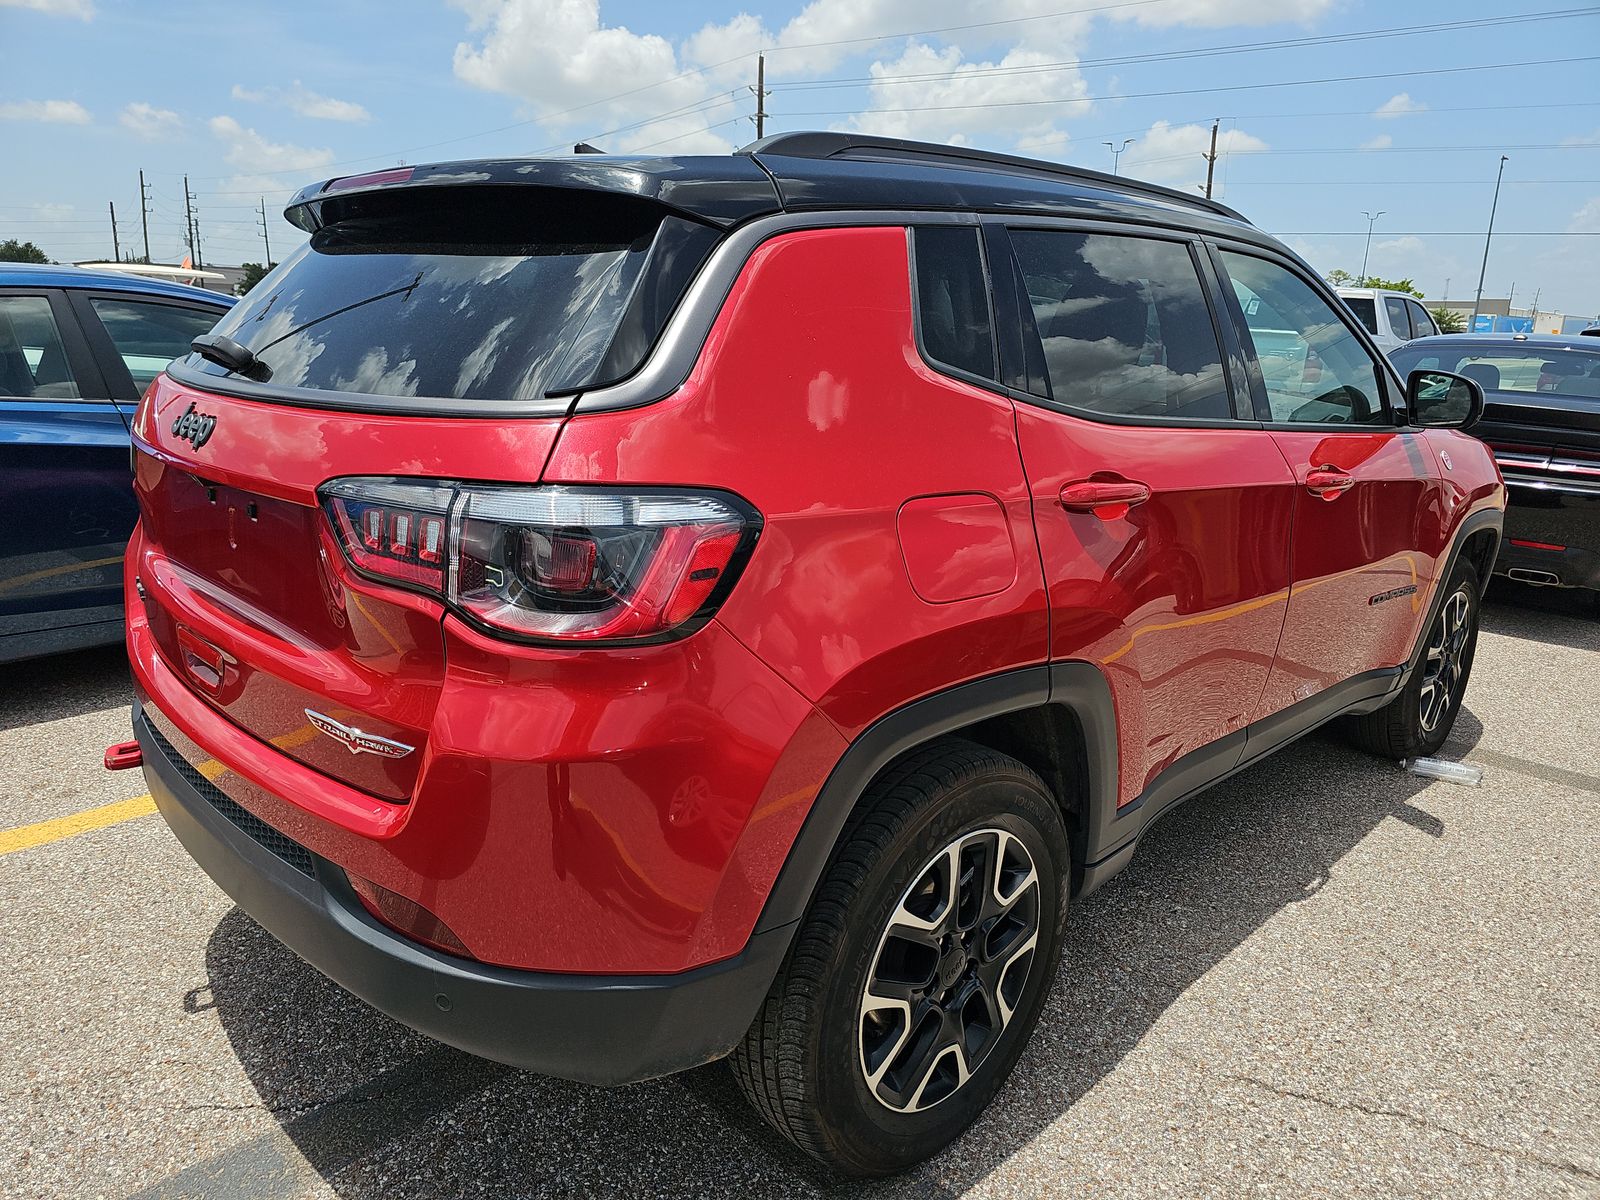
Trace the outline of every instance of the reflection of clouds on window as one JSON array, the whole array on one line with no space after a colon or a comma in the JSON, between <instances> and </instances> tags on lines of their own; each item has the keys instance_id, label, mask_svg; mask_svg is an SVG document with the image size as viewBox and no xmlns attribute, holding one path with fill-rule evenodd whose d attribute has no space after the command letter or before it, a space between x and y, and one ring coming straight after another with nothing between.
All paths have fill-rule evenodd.
<instances>
[{"instance_id":1,"label":"reflection of clouds on window","mask_svg":"<svg viewBox=\"0 0 1600 1200\"><path fill-rule=\"evenodd\" d=\"M501 350L501 338L513 323L513 318L507 317L491 328L486 335L463 360L456 382L456 394L466 394L490 374L493 370Z\"/></svg>"},{"instance_id":2,"label":"reflection of clouds on window","mask_svg":"<svg viewBox=\"0 0 1600 1200\"><path fill-rule=\"evenodd\" d=\"M373 394L399 396L417 395L417 380L413 377L416 367L415 359L403 360L390 367L388 363L388 352L380 346L367 352L361 359L356 371L349 377L334 377L334 390Z\"/></svg>"},{"instance_id":3,"label":"reflection of clouds on window","mask_svg":"<svg viewBox=\"0 0 1600 1200\"><path fill-rule=\"evenodd\" d=\"M1019 231L1012 235L1042 342L1053 398L1069 405L1119 415L1223 419L1233 415L1211 316L1189 251L1179 243L1137 237Z\"/></svg>"}]
</instances>

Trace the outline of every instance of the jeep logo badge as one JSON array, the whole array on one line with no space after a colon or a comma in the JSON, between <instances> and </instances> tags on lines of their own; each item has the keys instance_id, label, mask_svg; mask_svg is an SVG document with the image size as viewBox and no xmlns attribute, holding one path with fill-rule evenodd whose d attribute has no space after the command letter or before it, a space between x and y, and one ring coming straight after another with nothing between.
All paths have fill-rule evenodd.
<instances>
[{"instance_id":1,"label":"jeep logo badge","mask_svg":"<svg viewBox=\"0 0 1600 1200\"><path fill-rule=\"evenodd\" d=\"M197 405L192 402L186 412L176 419L171 427L171 433L176 437L190 442L197 451L210 439L217 422L216 416L200 413L197 409Z\"/></svg>"}]
</instances>

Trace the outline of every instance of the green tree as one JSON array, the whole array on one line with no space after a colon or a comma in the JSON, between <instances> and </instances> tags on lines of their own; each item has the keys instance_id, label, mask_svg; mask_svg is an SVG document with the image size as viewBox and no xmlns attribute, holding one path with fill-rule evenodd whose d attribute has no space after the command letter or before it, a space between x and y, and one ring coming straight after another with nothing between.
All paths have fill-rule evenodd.
<instances>
[{"instance_id":1,"label":"green tree","mask_svg":"<svg viewBox=\"0 0 1600 1200\"><path fill-rule=\"evenodd\" d=\"M248 293L268 272L270 268L259 263L246 262L241 264L241 269L243 276L237 287L237 294L242 296Z\"/></svg>"},{"instance_id":2,"label":"green tree","mask_svg":"<svg viewBox=\"0 0 1600 1200\"><path fill-rule=\"evenodd\" d=\"M1415 286L1414 281L1409 278L1397 280L1386 280L1376 276L1369 275L1363 278L1356 286L1407 293L1419 298L1423 298L1423 292Z\"/></svg>"},{"instance_id":3,"label":"green tree","mask_svg":"<svg viewBox=\"0 0 1600 1200\"><path fill-rule=\"evenodd\" d=\"M42 250L31 241L21 242L14 238L0 242L0 261L11 262L47 264L52 261Z\"/></svg>"},{"instance_id":4,"label":"green tree","mask_svg":"<svg viewBox=\"0 0 1600 1200\"><path fill-rule=\"evenodd\" d=\"M1326 281L1335 288L1349 286L1354 282L1354 275L1342 269L1334 269L1326 274Z\"/></svg>"},{"instance_id":5,"label":"green tree","mask_svg":"<svg viewBox=\"0 0 1600 1200\"><path fill-rule=\"evenodd\" d=\"M1435 307L1428 310L1441 333L1459 333L1465 330L1465 318L1458 310L1439 307Z\"/></svg>"}]
</instances>

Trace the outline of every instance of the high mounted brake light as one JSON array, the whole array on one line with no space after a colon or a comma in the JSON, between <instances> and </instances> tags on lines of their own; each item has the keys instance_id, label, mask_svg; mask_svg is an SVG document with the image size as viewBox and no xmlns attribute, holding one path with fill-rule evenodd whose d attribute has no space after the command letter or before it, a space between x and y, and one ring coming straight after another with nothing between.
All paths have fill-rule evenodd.
<instances>
[{"instance_id":1,"label":"high mounted brake light","mask_svg":"<svg viewBox=\"0 0 1600 1200\"><path fill-rule=\"evenodd\" d=\"M436 595L465 618L490 632L523 640L596 643L663 639L683 635L702 625L729 592L760 530L760 517L743 502L723 493L673 489L495 486L365 477L333 481L321 490L326 515L345 557L361 575Z\"/></svg>"}]
</instances>

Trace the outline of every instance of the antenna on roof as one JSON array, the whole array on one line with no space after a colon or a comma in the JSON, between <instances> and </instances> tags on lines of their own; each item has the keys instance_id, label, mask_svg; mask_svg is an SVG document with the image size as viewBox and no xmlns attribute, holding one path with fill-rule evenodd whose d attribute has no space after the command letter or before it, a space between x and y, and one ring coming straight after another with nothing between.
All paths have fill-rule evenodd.
<instances>
[{"instance_id":1,"label":"antenna on roof","mask_svg":"<svg viewBox=\"0 0 1600 1200\"><path fill-rule=\"evenodd\" d=\"M579 142L574 145L573 154L605 154L606 152L586 142Z\"/></svg>"}]
</instances>

